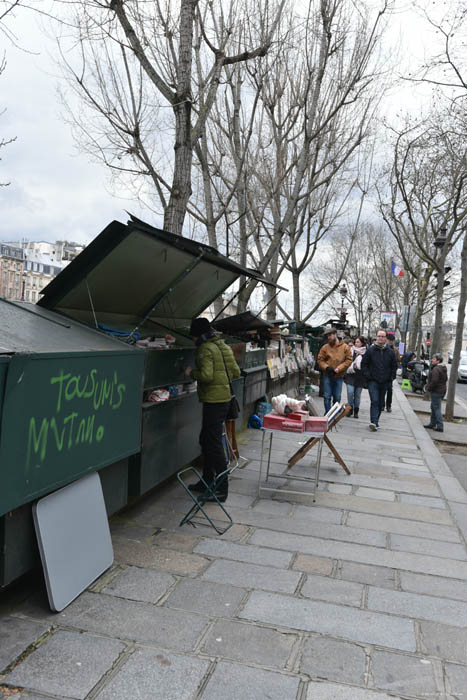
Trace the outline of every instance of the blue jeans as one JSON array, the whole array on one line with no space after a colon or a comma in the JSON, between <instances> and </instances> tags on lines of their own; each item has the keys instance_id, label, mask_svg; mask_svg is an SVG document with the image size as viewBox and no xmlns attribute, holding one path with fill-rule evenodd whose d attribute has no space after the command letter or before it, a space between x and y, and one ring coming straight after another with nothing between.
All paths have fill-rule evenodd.
<instances>
[{"instance_id":1,"label":"blue jeans","mask_svg":"<svg viewBox=\"0 0 467 700\"><path fill-rule=\"evenodd\" d=\"M330 410L331 406L336 402L340 402L341 400L342 387L343 383L343 378L331 378L324 374L322 375L323 381L323 393L325 412L326 413Z\"/></svg>"},{"instance_id":2,"label":"blue jeans","mask_svg":"<svg viewBox=\"0 0 467 700\"><path fill-rule=\"evenodd\" d=\"M360 408L360 400L363 387L359 386L358 388L353 385L347 384L347 396L349 405L353 408Z\"/></svg>"},{"instance_id":3,"label":"blue jeans","mask_svg":"<svg viewBox=\"0 0 467 700\"><path fill-rule=\"evenodd\" d=\"M430 425L434 427L443 427L442 403L443 394L435 392L431 392L431 410Z\"/></svg>"},{"instance_id":4,"label":"blue jeans","mask_svg":"<svg viewBox=\"0 0 467 700\"><path fill-rule=\"evenodd\" d=\"M378 426L379 418L385 404L385 397L390 382L386 382L380 383L369 379L368 384L368 389L371 403L370 408L370 422L377 426Z\"/></svg>"}]
</instances>

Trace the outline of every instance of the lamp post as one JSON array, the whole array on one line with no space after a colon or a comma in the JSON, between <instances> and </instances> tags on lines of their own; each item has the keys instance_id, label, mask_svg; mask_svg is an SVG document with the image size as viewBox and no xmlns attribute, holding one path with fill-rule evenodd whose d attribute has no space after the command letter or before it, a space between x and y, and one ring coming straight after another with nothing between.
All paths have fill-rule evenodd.
<instances>
[{"instance_id":1,"label":"lamp post","mask_svg":"<svg viewBox=\"0 0 467 700\"><path fill-rule=\"evenodd\" d=\"M343 283L339 289L339 292L341 296L341 305L340 320L341 322L345 322L346 320L344 302L348 291L346 285L344 284Z\"/></svg>"},{"instance_id":2,"label":"lamp post","mask_svg":"<svg viewBox=\"0 0 467 700\"><path fill-rule=\"evenodd\" d=\"M375 309L374 308L372 304L370 303L367 309L368 315L369 315L368 330L368 341L372 340L371 339L370 337L371 329L371 325L372 315Z\"/></svg>"},{"instance_id":3,"label":"lamp post","mask_svg":"<svg viewBox=\"0 0 467 700\"><path fill-rule=\"evenodd\" d=\"M435 318L433 332L433 337L431 343L431 351L436 353L439 349L440 343L443 311L443 292L445 287L449 285L449 281L445 280L445 276L450 270L445 266L445 262L449 248L447 244L447 228L444 223L435 235L433 244L437 251L435 257L438 271L434 274L437 279L436 288L436 297Z\"/></svg>"}]
</instances>

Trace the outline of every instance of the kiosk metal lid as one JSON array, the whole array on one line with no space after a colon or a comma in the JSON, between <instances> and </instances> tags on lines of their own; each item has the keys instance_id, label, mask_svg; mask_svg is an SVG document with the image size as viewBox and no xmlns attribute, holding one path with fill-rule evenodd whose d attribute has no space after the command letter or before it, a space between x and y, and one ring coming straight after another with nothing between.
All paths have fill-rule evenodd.
<instances>
[{"instance_id":1,"label":"kiosk metal lid","mask_svg":"<svg viewBox=\"0 0 467 700\"><path fill-rule=\"evenodd\" d=\"M99 322L119 328L128 328L134 325L150 328L154 324L174 329L186 327L192 319L200 314L241 275L274 286L257 272L243 267L224 256L212 247L153 227L132 216L127 224L113 221L53 280L42 291L43 296L37 304L96 326Z\"/></svg>"}]
</instances>

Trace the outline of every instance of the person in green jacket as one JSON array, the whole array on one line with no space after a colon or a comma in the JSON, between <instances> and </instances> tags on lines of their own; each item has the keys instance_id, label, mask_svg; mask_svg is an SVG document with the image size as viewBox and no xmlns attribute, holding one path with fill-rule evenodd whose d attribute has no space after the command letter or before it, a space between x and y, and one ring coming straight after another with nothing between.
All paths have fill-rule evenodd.
<instances>
[{"instance_id":1,"label":"person in green jacket","mask_svg":"<svg viewBox=\"0 0 467 700\"><path fill-rule=\"evenodd\" d=\"M235 360L232 350L224 341L220 339L206 318L196 318L191 323L190 334L193 338L197 347L195 359L196 368L187 367L186 373L193 379L197 381L198 396L203 405L202 412L202 425L199 440L201 447L204 463L203 470L203 478L208 484L212 482L216 476L227 469L226 457L222 441L223 426L226 419L231 399L230 382L241 375L240 369ZM220 488L217 495L221 503L226 500L228 493L228 480L226 479ZM205 490L204 484L200 481L189 486L190 490L201 492Z\"/></svg>"}]
</instances>

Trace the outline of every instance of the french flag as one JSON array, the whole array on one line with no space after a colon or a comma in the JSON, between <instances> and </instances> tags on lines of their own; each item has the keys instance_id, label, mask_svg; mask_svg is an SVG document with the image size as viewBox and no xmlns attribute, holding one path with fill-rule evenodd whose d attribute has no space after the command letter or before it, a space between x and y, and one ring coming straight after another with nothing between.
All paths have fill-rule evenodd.
<instances>
[{"instance_id":1,"label":"french flag","mask_svg":"<svg viewBox=\"0 0 467 700\"><path fill-rule=\"evenodd\" d=\"M392 261L392 274L399 277L403 277L404 276L404 272L403 271L400 267L396 265L394 261Z\"/></svg>"}]
</instances>

